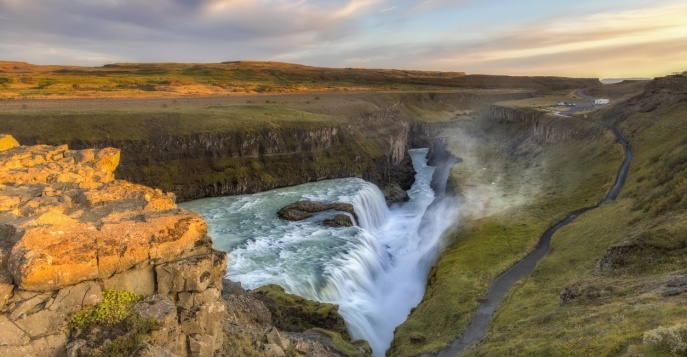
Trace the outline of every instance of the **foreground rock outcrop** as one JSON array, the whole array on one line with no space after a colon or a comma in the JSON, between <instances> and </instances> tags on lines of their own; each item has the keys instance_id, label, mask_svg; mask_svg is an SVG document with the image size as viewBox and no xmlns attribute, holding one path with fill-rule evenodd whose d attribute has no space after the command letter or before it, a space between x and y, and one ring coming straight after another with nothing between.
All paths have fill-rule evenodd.
<instances>
[{"instance_id":1,"label":"foreground rock outcrop","mask_svg":"<svg viewBox=\"0 0 687 357\"><path fill-rule=\"evenodd\" d=\"M351 341L337 306L309 301L287 293L277 286L266 287L256 293L244 291L240 285L223 279L227 265L227 254L213 249L204 220L195 213L177 208L174 195L116 179L113 173L119 161L120 150L110 148L74 151L64 146L21 146L10 136L0 135L0 356L75 356L109 355L145 357L162 356L371 356L369 345L364 341ZM131 307L126 318L110 324L92 324L87 320L100 319L124 305ZM352 207L337 206L342 211L352 211Z\"/></svg>"},{"instance_id":2,"label":"foreground rock outcrop","mask_svg":"<svg viewBox=\"0 0 687 357\"><path fill-rule=\"evenodd\" d=\"M70 341L69 319L77 312L102 302L105 290L128 291L148 297L136 306L136 313L146 318L154 318L161 325L152 334L145 349L166 355L211 356L222 347L221 318L226 308L221 299L222 280L227 264L226 253L213 250L204 220L195 213L177 208L174 195L115 179L113 173L119 162L120 151L112 148L74 151L65 146L45 146L21 147L11 136L0 136L0 332L0 355L55 356L65 352L72 356L84 355L85 341Z\"/></svg>"},{"instance_id":3,"label":"foreground rock outcrop","mask_svg":"<svg viewBox=\"0 0 687 357\"><path fill-rule=\"evenodd\" d=\"M371 357L370 345L364 340L352 340L349 336L343 319L335 305L310 301L295 295L286 293L283 288L275 285L268 285L252 291L243 290L240 283L224 280L223 295L228 313L223 322L225 341L220 356L275 356L360 357Z\"/></svg>"}]
</instances>

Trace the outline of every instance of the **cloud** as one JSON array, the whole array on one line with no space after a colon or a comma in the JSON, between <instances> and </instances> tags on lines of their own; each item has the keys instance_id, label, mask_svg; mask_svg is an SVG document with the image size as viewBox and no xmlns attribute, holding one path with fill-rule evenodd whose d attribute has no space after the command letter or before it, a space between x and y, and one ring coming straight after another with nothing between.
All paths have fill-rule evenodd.
<instances>
[{"instance_id":1,"label":"cloud","mask_svg":"<svg viewBox=\"0 0 687 357\"><path fill-rule=\"evenodd\" d=\"M408 14L415 14L432 11L441 8L462 5L476 1L474 0L422 0L420 1L413 1L416 3L408 8Z\"/></svg>"},{"instance_id":2,"label":"cloud","mask_svg":"<svg viewBox=\"0 0 687 357\"><path fill-rule=\"evenodd\" d=\"M205 2L201 9L204 19L219 27L228 24L262 36L271 36L278 37L308 32L314 34L320 34L332 31L337 31L338 27L346 25L367 14L379 2L374 0L350 0L342 4L338 2L324 2L320 3L304 1L266 1L244 0L213 0Z\"/></svg>"},{"instance_id":3,"label":"cloud","mask_svg":"<svg viewBox=\"0 0 687 357\"><path fill-rule=\"evenodd\" d=\"M36 62L43 62L31 46L60 47L78 52L102 52L103 57L128 57L132 60L184 61L190 58L188 51L192 49L208 54L207 60L217 60L218 48L224 47L224 58L249 58L253 56L267 56L291 49L310 46L314 43L331 41L355 35L360 31L359 21L377 8L381 2L376 0L320 1L246 0L162 0L147 2L128 0L0 0L0 14L7 19L0 23L0 34L4 43L0 44L0 57L25 57ZM177 55L167 58L157 55L161 52L170 53L169 47L176 47ZM27 43L22 51L21 43Z\"/></svg>"},{"instance_id":4,"label":"cloud","mask_svg":"<svg viewBox=\"0 0 687 357\"><path fill-rule=\"evenodd\" d=\"M400 39L390 40L384 43L360 41L346 46L332 46L321 53L314 51L297 55L297 51L290 53L291 59L304 61L315 60L330 64L340 61L351 67L382 67L464 71L474 73L526 75L560 75L589 77L622 76L657 76L687 68L687 21L687 4L674 2L647 8L639 8L621 11L594 12L586 14L570 14L540 19L519 26L486 27L475 33L459 36L425 36L414 40ZM456 29L457 34L465 29Z\"/></svg>"},{"instance_id":5,"label":"cloud","mask_svg":"<svg viewBox=\"0 0 687 357\"><path fill-rule=\"evenodd\" d=\"M687 24L684 20L687 15L687 4L673 4L666 6L597 14L571 19L553 19L501 33L491 34L489 40L455 47L431 61L437 67L460 66L471 72L478 71L517 74L560 74L577 75L599 73L616 76L629 75L639 66L654 62L655 69L647 71L654 76L680 66L687 67L687 62L667 58L687 58ZM589 66L593 64L605 67L595 69Z\"/></svg>"},{"instance_id":6,"label":"cloud","mask_svg":"<svg viewBox=\"0 0 687 357\"><path fill-rule=\"evenodd\" d=\"M113 61L179 61L206 62L242 59L279 60L334 67L365 67L464 71L471 73L514 74L549 74L589 76L599 73L604 76L618 76L622 73L645 76L684 69L685 50L677 45L687 42L687 4L677 0L652 1L634 0L615 6L590 0L580 0L576 6L564 7L540 0L528 0L522 3L485 3L472 0L338 0L167 0L145 1L123 0L0 0L0 58L42 63L98 65ZM540 12L527 10L544 5L548 6Z\"/></svg>"}]
</instances>

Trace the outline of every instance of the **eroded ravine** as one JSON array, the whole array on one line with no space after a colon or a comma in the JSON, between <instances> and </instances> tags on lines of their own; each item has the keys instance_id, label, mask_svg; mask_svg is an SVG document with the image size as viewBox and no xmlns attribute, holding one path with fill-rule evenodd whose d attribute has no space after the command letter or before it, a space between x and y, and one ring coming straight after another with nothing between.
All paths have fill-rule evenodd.
<instances>
[{"instance_id":1,"label":"eroded ravine","mask_svg":"<svg viewBox=\"0 0 687 357\"><path fill-rule=\"evenodd\" d=\"M614 133L618 142L624 147L625 158L616 176L614 184L603 199L596 205L579 209L571 213L545 231L540 238L535 250L494 280L487 294L486 298L478 307L471 321L461 336L455 340L447 347L436 354L437 357L445 357L454 356L473 346L483 339L488 329L492 316L503 300L505 296L515 284L533 272L539 260L547 254L553 234L559 229L569 224L584 213L599 207L603 204L616 199L625 182L632 159L632 153L630 144L616 126L606 123L586 120L605 127Z\"/></svg>"}]
</instances>

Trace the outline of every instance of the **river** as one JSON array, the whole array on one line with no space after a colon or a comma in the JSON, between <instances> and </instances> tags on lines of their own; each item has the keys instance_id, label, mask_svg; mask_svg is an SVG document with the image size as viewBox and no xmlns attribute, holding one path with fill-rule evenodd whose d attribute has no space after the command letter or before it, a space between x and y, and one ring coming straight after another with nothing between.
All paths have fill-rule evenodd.
<instances>
[{"instance_id":1,"label":"river","mask_svg":"<svg viewBox=\"0 0 687 357\"><path fill-rule=\"evenodd\" d=\"M434 168L426 164L427 149L414 149L409 151L416 171L416 181L408 192L410 201L387 208L381 191L375 185L358 178L327 180L248 195L201 199L179 205L200 213L207 222L216 247L229 253L228 278L241 282L246 289L253 289L266 284L279 284L288 292L314 300L337 304L352 337L369 341L375 356L383 356L393 337L393 330L405 320L411 308L417 305L423 296L428 271L441 248L440 234L458 218L458 206L456 201L450 199L432 203L436 199L430 185ZM283 206L302 199L326 202L351 202L360 221L360 226L334 228L323 226L322 221L338 212L324 212L299 222L289 222L279 219L276 213ZM431 213L424 215L431 203Z\"/></svg>"}]
</instances>

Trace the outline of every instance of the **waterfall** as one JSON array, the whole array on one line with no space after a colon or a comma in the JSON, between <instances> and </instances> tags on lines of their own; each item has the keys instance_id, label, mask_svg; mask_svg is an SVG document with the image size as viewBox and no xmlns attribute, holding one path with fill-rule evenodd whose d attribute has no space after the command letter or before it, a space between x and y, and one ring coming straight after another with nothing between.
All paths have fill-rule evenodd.
<instances>
[{"instance_id":1,"label":"waterfall","mask_svg":"<svg viewBox=\"0 0 687 357\"><path fill-rule=\"evenodd\" d=\"M366 182L365 184L351 201L361 226L363 228L370 231L378 229L384 225L388 221L389 215L389 210L382 192L380 190L376 185Z\"/></svg>"},{"instance_id":2,"label":"waterfall","mask_svg":"<svg viewBox=\"0 0 687 357\"><path fill-rule=\"evenodd\" d=\"M350 201L358 218L361 229L355 237L357 244L355 248L342 255L333 258L334 264L324 269L330 283L317 295L319 300L334 302L339 302L345 295L370 294L374 289L374 279L389 266L389 258L379 240L373 233L382 227L388 222L390 213L382 193L376 185L363 181L362 186L353 198L345 197L338 197L343 201Z\"/></svg>"},{"instance_id":3,"label":"waterfall","mask_svg":"<svg viewBox=\"0 0 687 357\"><path fill-rule=\"evenodd\" d=\"M249 195L203 199L182 204L183 207L196 210L207 220L210 234L218 248L230 253L228 276L250 290L271 283L280 284L286 291L314 300L337 304L352 337L369 341L375 357L382 357L392 340L394 329L405 320L409 312L422 299L428 270L441 247L441 234L455 219L457 212L455 201L439 200L430 206L435 197L430 185L434 168L426 165L426 149L410 150L416 174L416 182L408 192L410 201L389 209L380 190L374 184L355 178L322 181ZM325 202L347 202L352 204L359 223L357 226L332 228L323 226L321 221L341 212L321 212L301 222L289 222L278 219L276 211L291 203L303 199Z\"/></svg>"}]
</instances>

